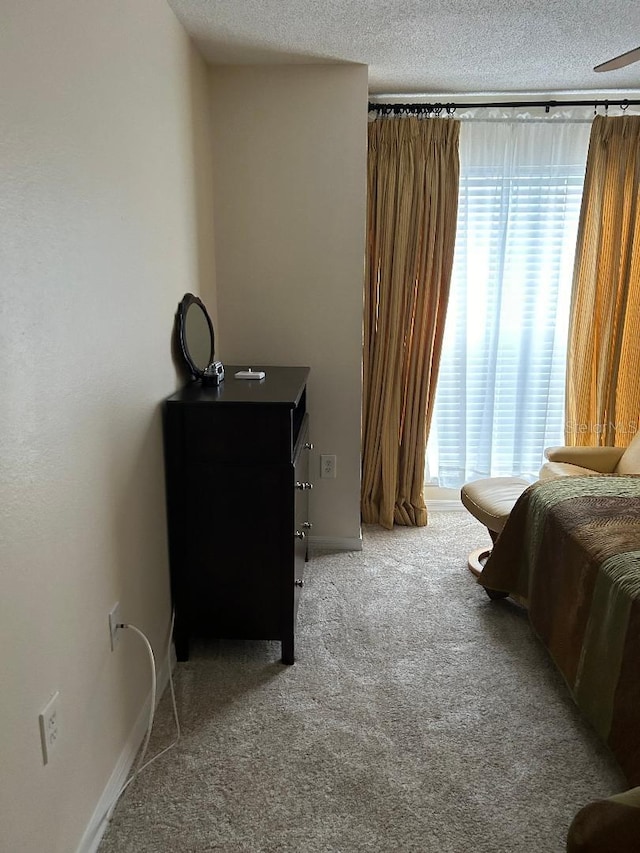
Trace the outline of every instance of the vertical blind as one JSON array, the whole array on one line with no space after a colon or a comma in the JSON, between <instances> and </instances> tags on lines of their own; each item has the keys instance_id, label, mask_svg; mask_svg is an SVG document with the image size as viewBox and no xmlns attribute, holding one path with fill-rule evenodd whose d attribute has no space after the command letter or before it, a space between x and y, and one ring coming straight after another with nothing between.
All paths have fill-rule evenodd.
<instances>
[{"instance_id":1,"label":"vertical blind","mask_svg":"<svg viewBox=\"0 0 640 853\"><path fill-rule=\"evenodd\" d=\"M517 121L470 121L462 124L460 138L461 174L454 269L432 427L427 450L427 482L447 487L458 487L467 481L488 476L524 476L535 480L546 446L563 443L567 328L575 246L589 135L589 123Z\"/></svg>"}]
</instances>

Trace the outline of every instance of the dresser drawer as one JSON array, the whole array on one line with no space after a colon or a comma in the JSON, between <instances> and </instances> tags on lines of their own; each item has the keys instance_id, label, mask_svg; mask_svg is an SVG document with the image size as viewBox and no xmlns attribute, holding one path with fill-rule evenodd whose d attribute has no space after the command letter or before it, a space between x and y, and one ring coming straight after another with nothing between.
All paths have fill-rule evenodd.
<instances>
[{"instance_id":1,"label":"dresser drawer","mask_svg":"<svg viewBox=\"0 0 640 853\"><path fill-rule=\"evenodd\" d=\"M277 407L245 408L228 407L208 408L188 407L183 416L183 423L185 443L193 460L219 462L227 464L245 464L250 463L265 464L291 461L292 456L291 411Z\"/></svg>"}]
</instances>

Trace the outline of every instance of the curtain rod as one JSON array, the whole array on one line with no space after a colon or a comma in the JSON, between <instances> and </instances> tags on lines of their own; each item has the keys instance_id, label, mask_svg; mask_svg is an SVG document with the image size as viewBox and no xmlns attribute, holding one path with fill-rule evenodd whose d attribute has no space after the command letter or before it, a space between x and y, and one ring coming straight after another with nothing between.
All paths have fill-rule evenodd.
<instances>
[{"instance_id":1,"label":"curtain rod","mask_svg":"<svg viewBox=\"0 0 640 853\"><path fill-rule=\"evenodd\" d=\"M453 115L457 109L525 107L544 107L547 113L554 108L566 106L593 106L594 110L599 106L603 106L607 111L609 107L619 106L624 112L629 105L640 105L640 99L604 100L593 99L595 100L575 100L517 101L482 102L474 103L383 103L369 102L369 111L379 112L383 114L418 114L439 115L443 113L447 115Z\"/></svg>"}]
</instances>

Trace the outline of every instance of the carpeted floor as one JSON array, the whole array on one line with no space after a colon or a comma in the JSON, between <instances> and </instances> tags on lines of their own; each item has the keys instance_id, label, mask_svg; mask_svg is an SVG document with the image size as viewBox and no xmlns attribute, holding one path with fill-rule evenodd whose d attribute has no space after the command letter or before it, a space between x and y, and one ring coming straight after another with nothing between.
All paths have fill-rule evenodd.
<instances>
[{"instance_id":1,"label":"carpeted floor","mask_svg":"<svg viewBox=\"0 0 640 853\"><path fill-rule=\"evenodd\" d=\"M123 796L100 847L100 853L202 852L397 853L562 853L571 817L587 801L628 787L613 758L582 719L564 683L529 626L525 612L510 601L491 602L466 568L466 553L489 540L476 520L462 512L431 513L426 529L365 527L362 553L317 553L309 563L299 615L296 665L287 668L279 663L279 643L195 642L191 660L176 667L176 685L183 735L179 745L146 770ZM161 703L149 754L172 740L172 717L168 690Z\"/></svg>"}]
</instances>

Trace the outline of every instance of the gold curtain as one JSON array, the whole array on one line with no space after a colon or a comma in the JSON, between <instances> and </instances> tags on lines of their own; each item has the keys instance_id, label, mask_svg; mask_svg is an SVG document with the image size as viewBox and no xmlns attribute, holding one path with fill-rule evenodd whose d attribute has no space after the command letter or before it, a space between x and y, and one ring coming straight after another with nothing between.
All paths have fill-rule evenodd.
<instances>
[{"instance_id":1,"label":"gold curtain","mask_svg":"<svg viewBox=\"0 0 640 853\"><path fill-rule=\"evenodd\" d=\"M428 522L423 492L426 441L431 418L449 292L456 227L459 171L458 144L460 123L451 119L420 119L410 117L375 120L369 124L367 253L365 292L364 349L362 520L389 528L395 523L422 527Z\"/></svg>"},{"instance_id":2,"label":"gold curtain","mask_svg":"<svg viewBox=\"0 0 640 853\"><path fill-rule=\"evenodd\" d=\"M594 119L591 133L575 260L569 335L567 378L565 439L567 444L579 446L627 446L638 428L640 409L640 218L639 214L640 168L640 116L598 117Z\"/></svg>"}]
</instances>

